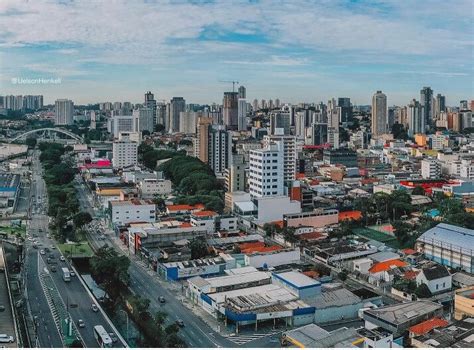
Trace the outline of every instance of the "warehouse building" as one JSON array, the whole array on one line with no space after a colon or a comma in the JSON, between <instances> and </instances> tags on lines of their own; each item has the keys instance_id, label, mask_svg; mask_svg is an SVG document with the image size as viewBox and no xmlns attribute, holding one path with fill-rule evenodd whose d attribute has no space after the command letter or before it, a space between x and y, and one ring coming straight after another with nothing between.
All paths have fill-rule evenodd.
<instances>
[{"instance_id":1,"label":"warehouse building","mask_svg":"<svg viewBox=\"0 0 474 350\"><path fill-rule=\"evenodd\" d=\"M300 298L304 298L313 296L321 294L321 282L320 282L301 273L296 271L287 271L289 272L275 273L272 274L272 280L275 285L279 285L286 288L290 290Z\"/></svg>"},{"instance_id":2,"label":"warehouse building","mask_svg":"<svg viewBox=\"0 0 474 350\"><path fill-rule=\"evenodd\" d=\"M2 173L0 176L0 212L5 213L11 213L15 210L17 202L20 192L20 175L7 173Z\"/></svg>"},{"instance_id":3,"label":"warehouse building","mask_svg":"<svg viewBox=\"0 0 474 350\"><path fill-rule=\"evenodd\" d=\"M418 238L415 246L417 251L422 253L425 257L438 263L455 269L459 269L469 273L474 273L474 230L463 228L458 226L441 223L427 231Z\"/></svg>"}]
</instances>

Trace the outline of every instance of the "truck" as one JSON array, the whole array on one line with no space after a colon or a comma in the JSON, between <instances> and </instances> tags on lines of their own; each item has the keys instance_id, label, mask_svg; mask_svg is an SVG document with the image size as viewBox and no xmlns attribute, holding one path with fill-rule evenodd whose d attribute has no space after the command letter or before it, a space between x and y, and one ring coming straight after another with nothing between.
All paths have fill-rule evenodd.
<instances>
[{"instance_id":1,"label":"truck","mask_svg":"<svg viewBox=\"0 0 474 350\"><path fill-rule=\"evenodd\" d=\"M67 267L63 267L62 270L63 275L63 279L65 282L69 282L71 280L70 277L70 272L68 268Z\"/></svg>"}]
</instances>

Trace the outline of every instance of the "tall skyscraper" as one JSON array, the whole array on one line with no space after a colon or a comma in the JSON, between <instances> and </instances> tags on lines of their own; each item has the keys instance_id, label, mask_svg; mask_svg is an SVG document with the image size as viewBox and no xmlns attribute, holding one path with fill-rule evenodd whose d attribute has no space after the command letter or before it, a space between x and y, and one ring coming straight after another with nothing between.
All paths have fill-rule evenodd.
<instances>
[{"instance_id":1,"label":"tall skyscraper","mask_svg":"<svg viewBox=\"0 0 474 350\"><path fill-rule=\"evenodd\" d=\"M409 104L407 109L408 129L408 133L409 137L414 137L414 135L420 133L424 134L426 131L426 115L424 112L424 105L414 99Z\"/></svg>"},{"instance_id":2,"label":"tall skyscraper","mask_svg":"<svg viewBox=\"0 0 474 350\"><path fill-rule=\"evenodd\" d=\"M143 131L148 131L152 133L154 129L154 116L153 109L147 107L143 107L133 111L133 116L138 119L138 131L142 132Z\"/></svg>"},{"instance_id":3,"label":"tall skyscraper","mask_svg":"<svg viewBox=\"0 0 474 350\"><path fill-rule=\"evenodd\" d=\"M327 123L321 123L317 122L319 123L314 123L312 126L312 144L315 145L323 145L328 143L328 127Z\"/></svg>"},{"instance_id":4,"label":"tall skyscraper","mask_svg":"<svg viewBox=\"0 0 474 350\"><path fill-rule=\"evenodd\" d=\"M232 157L232 138L230 134L226 129L225 125L212 125L209 130L208 149L208 163L210 167L214 172L218 176L225 176L225 171L230 165Z\"/></svg>"},{"instance_id":5,"label":"tall skyscraper","mask_svg":"<svg viewBox=\"0 0 474 350\"><path fill-rule=\"evenodd\" d=\"M372 101L372 111L371 126L372 136L378 136L383 134L387 132L387 98L385 94L381 91L377 91L373 96Z\"/></svg>"},{"instance_id":6,"label":"tall skyscraper","mask_svg":"<svg viewBox=\"0 0 474 350\"><path fill-rule=\"evenodd\" d=\"M156 104L156 123L159 124L166 126L165 125L165 121L167 117L166 114L166 103L162 102Z\"/></svg>"},{"instance_id":7,"label":"tall skyscraper","mask_svg":"<svg viewBox=\"0 0 474 350\"><path fill-rule=\"evenodd\" d=\"M289 133L290 135L290 113L288 112L279 111L275 111L270 113L270 134L274 134L276 133L276 129L280 129L280 128L284 129L284 134L288 135Z\"/></svg>"},{"instance_id":8,"label":"tall skyscraper","mask_svg":"<svg viewBox=\"0 0 474 350\"><path fill-rule=\"evenodd\" d=\"M241 99L246 99L246 88L244 86L240 86L238 90L238 98Z\"/></svg>"},{"instance_id":9,"label":"tall skyscraper","mask_svg":"<svg viewBox=\"0 0 474 350\"><path fill-rule=\"evenodd\" d=\"M118 138L121 132L139 132L139 118L137 114L133 115L125 116L119 115L115 115L109 119L109 132L113 134L114 138Z\"/></svg>"},{"instance_id":10,"label":"tall skyscraper","mask_svg":"<svg viewBox=\"0 0 474 350\"><path fill-rule=\"evenodd\" d=\"M247 130L247 102L245 98L239 98L238 103L238 131Z\"/></svg>"},{"instance_id":11,"label":"tall skyscraper","mask_svg":"<svg viewBox=\"0 0 474 350\"><path fill-rule=\"evenodd\" d=\"M353 111L352 110L352 106L350 100L350 98L344 97L340 98L338 98L338 102L337 106L338 108L339 122L346 124L352 121L352 115Z\"/></svg>"},{"instance_id":12,"label":"tall skyscraper","mask_svg":"<svg viewBox=\"0 0 474 350\"><path fill-rule=\"evenodd\" d=\"M423 107L424 119L426 123L426 125L432 125L433 123L433 90L429 87L423 87L420 92L420 103Z\"/></svg>"},{"instance_id":13,"label":"tall skyscraper","mask_svg":"<svg viewBox=\"0 0 474 350\"><path fill-rule=\"evenodd\" d=\"M145 93L144 100L144 107L149 108L152 110L153 116L153 125L157 125L156 110L157 106L156 101L154 98L154 94L149 91Z\"/></svg>"},{"instance_id":14,"label":"tall skyscraper","mask_svg":"<svg viewBox=\"0 0 474 350\"><path fill-rule=\"evenodd\" d=\"M173 97L170 102L170 114L169 118L170 122L170 128L172 132L179 132L180 127L179 122L179 120L180 112L184 112L186 108L186 103L184 98L182 97Z\"/></svg>"},{"instance_id":15,"label":"tall skyscraper","mask_svg":"<svg viewBox=\"0 0 474 350\"><path fill-rule=\"evenodd\" d=\"M59 99L55 101L55 125L73 125L74 107L73 101L66 99Z\"/></svg>"},{"instance_id":16,"label":"tall skyscraper","mask_svg":"<svg viewBox=\"0 0 474 350\"><path fill-rule=\"evenodd\" d=\"M275 100L275 108L280 108L280 101L277 97Z\"/></svg>"},{"instance_id":17,"label":"tall skyscraper","mask_svg":"<svg viewBox=\"0 0 474 350\"><path fill-rule=\"evenodd\" d=\"M435 119L439 119L441 112L445 112L446 111L445 96L441 95L442 94L437 94L435 102L434 111L434 117Z\"/></svg>"},{"instance_id":18,"label":"tall skyscraper","mask_svg":"<svg viewBox=\"0 0 474 350\"><path fill-rule=\"evenodd\" d=\"M224 92L223 105L223 122L229 129L234 130L238 128L238 92Z\"/></svg>"},{"instance_id":19,"label":"tall skyscraper","mask_svg":"<svg viewBox=\"0 0 474 350\"><path fill-rule=\"evenodd\" d=\"M252 105L253 110L254 112L258 110L259 109L258 106L258 100L256 99L254 99Z\"/></svg>"}]
</instances>

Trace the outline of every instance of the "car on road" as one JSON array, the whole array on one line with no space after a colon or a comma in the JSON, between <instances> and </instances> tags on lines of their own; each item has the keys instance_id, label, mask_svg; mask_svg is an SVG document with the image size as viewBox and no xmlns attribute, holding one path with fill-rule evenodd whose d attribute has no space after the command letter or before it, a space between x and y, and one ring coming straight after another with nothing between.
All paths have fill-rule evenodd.
<instances>
[{"instance_id":1,"label":"car on road","mask_svg":"<svg viewBox=\"0 0 474 350\"><path fill-rule=\"evenodd\" d=\"M47 252L49 252L51 250L47 247L45 247L44 251Z\"/></svg>"},{"instance_id":2,"label":"car on road","mask_svg":"<svg viewBox=\"0 0 474 350\"><path fill-rule=\"evenodd\" d=\"M77 308L78 306L78 304L76 303L70 303L70 308Z\"/></svg>"},{"instance_id":3,"label":"car on road","mask_svg":"<svg viewBox=\"0 0 474 350\"><path fill-rule=\"evenodd\" d=\"M53 245L51 245L51 249L55 250L57 248Z\"/></svg>"},{"instance_id":4,"label":"car on road","mask_svg":"<svg viewBox=\"0 0 474 350\"><path fill-rule=\"evenodd\" d=\"M43 230L42 229L38 229L38 232L43 232Z\"/></svg>"},{"instance_id":5,"label":"car on road","mask_svg":"<svg viewBox=\"0 0 474 350\"><path fill-rule=\"evenodd\" d=\"M54 254L50 254L49 257L51 259L55 259L55 258Z\"/></svg>"},{"instance_id":6,"label":"car on road","mask_svg":"<svg viewBox=\"0 0 474 350\"><path fill-rule=\"evenodd\" d=\"M73 277L76 275L74 271L70 270L70 276Z\"/></svg>"},{"instance_id":7,"label":"car on road","mask_svg":"<svg viewBox=\"0 0 474 350\"><path fill-rule=\"evenodd\" d=\"M60 258L61 261L65 261L65 257L61 255Z\"/></svg>"},{"instance_id":8,"label":"car on road","mask_svg":"<svg viewBox=\"0 0 474 350\"><path fill-rule=\"evenodd\" d=\"M56 271L57 273L57 269L56 266L52 266L51 268L51 272L55 273Z\"/></svg>"},{"instance_id":9,"label":"car on road","mask_svg":"<svg viewBox=\"0 0 474 350\"><path fill-rule=\"evenodd\" d=\"M83 320L81 319L79 319L78 322L78 327L80 328L84 328L85 326L85 324Z\"/></svg>"},{"instance_id":10,"label":"car on road","mask_svg":"<svg viewBox=\"0 0 474 350\"><path fill-rule=\"evenodd\" d=\"M0 334L0 343L13 343L14 341L14 340L13 336L10 336L6 334Z\"/></svg>"},{"instance_id":11,"label":"car on road","mask_svg":"<svg viewBox=\"0 0 474 350\"><path fill-rule=\"evenodd\" d=\"M177 321L176 319L176 325L178 325L180 327L184 327L184 321L182 319L178 319Z\"/></svg>"},{"instance_id":12,"label":"car on road","mask_svg":"<svg viewBox=\"0 0 474 350\"><path fill-rule=\"evenodd\" d=\"M161 295L158 299L160 303L165 303L166 301L164 297L162 296Z\"/></svg>"},{"instance_id":13,"label":"car on road","mask_svg":"<svg viewBox=\"0 0 474 350\"><path fill-rule=\"evenodd\" d=\"M110 332L109 335L113 343L115 343L118 341L118 337L114 334L116 333Z\"/></svg>"},{"instance_id":14,"label":"car on road","mask_svg":"<svg viewBox=\"0 0 474 350\"><path fill-rule=\"evenodd\" d=\"M97 312L98 312L98 308L96 304L92 304L91 307L92 311Z\"/></svg>"},{"instance_id":15,"label":"car on road","mask_svg":"<svg viewBox=\"0 0 474 350\"><path fill-rule=\"evenodd\" d=\"M38 249L38 245L36 244L34 244L33 247L34 249Z\"/></svg>"},{"instance_id":16,"label":"car on road","mask_svg":"<svg viewBox=\"0 0 474 350\"><path fill-rule=\"evenodd\" d=\"M40 250L40 254L43 255L45 255L45 251L44 250Z\"/></svg>"},{"instance_id":17,"label":"car on road","mask_svg":"<svg viewBox=\"0 0 474 350\"><path fill-rule=\"evenodd\" d=\"M4 305L0 305L0 312L6 311L4 310L6 309Z\"/></svg>"}]
</instances>

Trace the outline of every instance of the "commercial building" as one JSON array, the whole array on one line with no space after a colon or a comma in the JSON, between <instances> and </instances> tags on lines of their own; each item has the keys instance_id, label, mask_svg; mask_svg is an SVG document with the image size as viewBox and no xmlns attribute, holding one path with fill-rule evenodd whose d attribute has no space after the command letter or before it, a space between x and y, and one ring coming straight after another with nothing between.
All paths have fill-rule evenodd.
<instances>
[{"instance_id":1,"label":"commercial building","mask_svg":"<svg viewBox=\"0 0 474 350\"><path fill-rule=\"evenodd\" d=\"M152 198L156 195L167 195L171 193L172 189L172 182L166 179L152 178L146 178L138 181L137 186L142 197L146 199L147 198Z\"/></svg>"},{"instance_id":2,"label":"commercial building","mask_svg":"<svg viewBox=\"0 0 474 350\"><path fill-rule=\"evenodd\" d=\"M433 121L433 90L429 87L423 87L420 92L420 104L423 108L423 118L426 124L431 125Z\"/></svg>"},{"instance_id":3,"label":"commercial building","mask_svg":"<svg viewBox=\"0 0 474 350\"><path fill-rule=\"evenodd\" d=\"M372 102L372 109L371 126L372 136L378 136L387 133L387 121L388 123L387 114L387 99L386 95L381 92L383 91L378 91L373 95Z\"/></svg>"},{"instance_id":4,"label":"commercial building","mask_svg":"<svg viewBox=\"0 0 474 350\"><path fill-rule=\"evenodd\" d=\"M113 134L114 138L118 138L121 132L139 132L139 120L137 115L115 115L109 119L108 124L109 128L109 132Z\"/></svg>"},{"instance_id":5,"label":"commercial building","mask_svg":"<svg viewBox=\"0 0 474 350\"><path fill-rule=\"evenodd\" d=\"M208 151L208 158L207 162L216 175L217 176L223 177L227 168L228 168L231 163L232 155L232 139L230 134L223 125L213 125L209 128Z\"/></svg>"},{"instance_id":6,"label":"commercial building","mask_svg":"<svg viewBox=\"0 0 474 350\"><path fill-rule=\"evenodd\" d=\"M156 221L156 206L152 201L148 200L131 200L127 201L109 201L110 218L112 223L119 226L134 222L147 222L151 223Z\"/></svg>"},{"instance_id":7,"label":"commercial building","mask_svg":"<svg viewBox=\"0 0 474 350\"><path fill-rule=\"evenodd\" d=\"M192 260L176 262L160 263L158 267L158 273L168 280L174 281L179 280L186 279L197 276L206 277L216 275L223 274L225 270L236 268L236 260L229 254L220 253L218 257L212 258Z\"/></svg>"},{"instance_id":8,"label":"commercial building","mask_svg":"<svg viewBox=\"0 0 474 350\"><path fill-rule=\"evenodd\" d=\"M182 97L173 97L170 102L169 116L169 123L170 131L173 132L178 132L180 129L180 124L179 126L180 118L180 113L185 111L186 107L186 103L184 98Z\"/></svg>"},{"instance_id":9,"label":"commercial building","mask_svg":"<svg viewBox=\"0 0 474 350\"><path fill-rule=\"evenodd\" d=\"M265 268L272 267L289 264L298 263L300 262L300 253L299 249L285 249L283 250L267 252L258 252L250 254L245 255L245 265L252 266L256 268Z\"/></svg>"},{"instance_id":10,"label":"commercial building","mask_svg":"<svg viewBox=\"0 0 474 350\"><path fill-rule=\"evenodd\" d=\"M417 134L425 134L426 130L427 123L425 111L424 106L420 103L414 99L413 99L407 108L408 130L408 136L413 137Z\"/></svg>"},{"instance_id":11,"label":"commercial building","mask_svg":"<svg viewBox=\"0 0 474 350\"><path fill-rule=\"evenodd\" d=\"M15 210L17 202L20 192L20 175L16 174L4 173L0 173L0 212L5 213L11 213Z\"/></svg>"},{"instance_id":12,"label":"commercial building","mask_svg":"<svg viewBox=\"0 0 474 350\"><path fill-rule=\"evenodd\" d=\"M287 271L289 272L273 273L272 276L272 280L273 284L282 286L291 291L295 294L300 298L304 298L311 297L321 294L321 282L307 276L302 273L295 271Z\"/></svg>"},{"instance_id":13,"label":"commercial building","mask_svg":"<svg viewBox=\"0 0 474 350\"><path fill-rule=\"evenodd\" d=\"M73 123L74 109L74 105L73 101L66 99L59 99L55 101L55 125L72 125Z\"/></svg>"},{"instance_id":14,"label":"commercial building","mask_svg":"<svg viewBox=\"0 0 474 350\"><path fill-rule=\"evenodd\" d=\"M425 257L442 265L454 268L458 268L469 273L474 273L474 230L469 229L447 224L441 223L425 232L417 239L415 247L417 251L422 253Z\"/></svg>"},{"instance_id":15,"label":"commercial building","mask_svg":"<svg viewBox=\"0 0 474 350\"><path fill-rule=\"evenodd\" d=\"M357 156L357 152L349 149L344 149L325 149L323 153L323 163L331 165L339 165L337 164L343 165L346 167L358 167Z\"/></svg>"},{"instance_id":16,"label":"commercial building","mask_svg":"<svg viewBox=\"0 0 474 350\"><path fill-rule=\"evenodd\" d=\"M226 170L225 175L226 173L225 192L237 192L245 190L245 170L244 155L237 154L232 155L232 160L230 166Z\"/></svg>"},{"instance_id":17,"label":"commercial building","mask_svg":"<svg viewBox=\"0 0 474 350\"><path fill-rule=\"evenodd\" d=\"M133 111L133 116L137 121L138 119L138 130L136 130L140 132L145 131L151 132L150 133L154 131L154 121L155 117L154 110L151 108L140 108Z\"/></svg>"},{"instance_id":18,"label":"commercial building","mask_svg":"<svg viewBox=\"0 0 474 350\"><path fill-rule=\"evenodd\" d=\"M247 116L248 110L247 109L248 104L245 98L239 98L238 101L238 131L247 130Z\"/></svg>"},{"instance_id":19,"label":"commercial building","mask_svg":"<svg viewBox=\"0 0 474 350\"><path fill-rule=\"evenodd\" d=\"M283 129L283 134L288 135L290 134L291 121L290 114L289 112L280 111L270 112L270 134L275 134L277 129Z\"/></svg>"},{"instance_id":20,"label":"commercial building","mask_svg":"<svg viewBox=\"0 0 474 350\"><path fill-rule=\"evenodd\" d=\"M151 109L153 118L152 122L153 126L157 124L157 103L154 97L154 94L149 91L145 93L144 98L144 105L147 109ZM153 131L153 127L150 131L150 129L142 129L145 130L149 130L150 132Z\"/></svg>"},{"instance_id":21,"label":"commercial building","mask_svg":"<svg viewBox=\"0 0 474 350\"><path fill-rule=\"evenodd\" d=\"M338 223L338 216L339 212L335 209L317 209L311 212L307 212L291 214L284 214L283 217L284 225L288 227L309 226L313 227L318 228Z\"/></svg>"},{"instance_id":22,"label":"commercial building","mask_svg":"<svg viewBox=\"0 0 474 350\"><path fill-rule=\"evenodd\" d=\"M288 345L292 347L305 348L354 348L357 344L361 342L361 337L354 328L349 328L343 327L330 332L320 327L313 323L301 327L286 331L282 335L282 345L284 346Z\"/></svg>"},{"instance_id":23,"label":"commercial building","mask_svg":"<svg viewBox=\"0 0 474 350\"><path fill-rule=\"evenodd\" d=\"M138 165L138 143L131 140L129 136L125 136L121 133L119 136L119 140L113 142L112 151L112 164L114 168L121 168Z\"/></svg>"}]
</instances>

